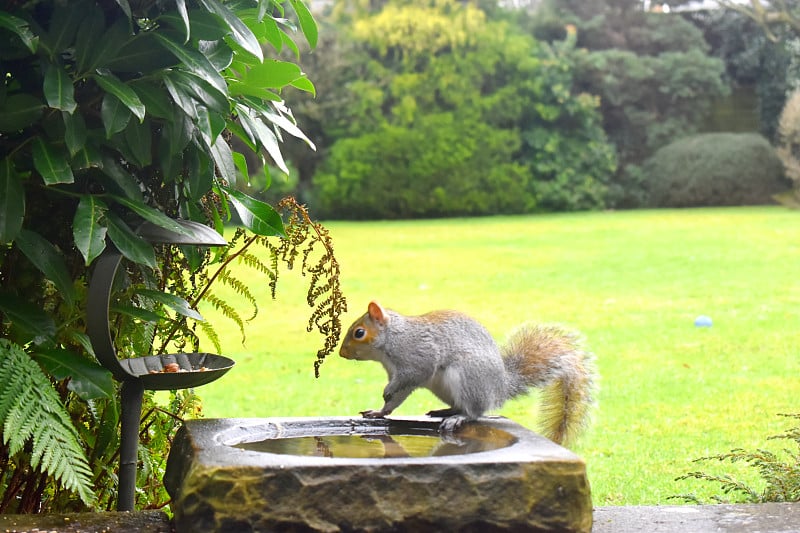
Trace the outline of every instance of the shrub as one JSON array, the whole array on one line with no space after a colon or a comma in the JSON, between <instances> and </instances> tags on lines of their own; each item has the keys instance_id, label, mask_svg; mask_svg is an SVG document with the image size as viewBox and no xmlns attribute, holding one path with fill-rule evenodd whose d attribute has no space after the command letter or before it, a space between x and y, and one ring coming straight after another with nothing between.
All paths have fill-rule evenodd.
<instances>
[{"instance_id":1,"label":"shrub","mask_svg":"<svg viewBox=\"0 0 800 533\"><path fill-rule=\"evenodd\" d=\"M418 128L406 128L387 125L376 132L338 141L333 147L323 170L315 176L315 210L323 216L358 219L373 218L406 218L526 212L535 206L534 194L528 189L529 173L524 166L509 162L511 154L519 144L518 137L512 131L495 129L481 123L459 123L450 113L423 118Z\"/></svg>"},{"instance_id":2,"label":"shrub","mask_svg":"<svg viewBox=\"0 0 800 533\"><path fill-rule=\"evenodd\" d=\"M713 133L694 136L676 141L658 150L643 166L644 186L648 195L650 205L656 207L683 207L741 205L754 205L771 203L773 195L786 189L788 184L784 176L783 166L775 151L763 136L756 134Z\"/></svg>"},{"instance_id":3,"label":"shrub","mask_svg":"<svg viewBox=\"0 0 800 533\"><path fill-rule=\"evenodd\" d=\"M761 487L756 487L727 474L717 475L699 471L691 472L677 478L677 480L695 479L718 484L724 494L712 497L718 503L754 503L777 502L800 502L800 446L800 429L797 425L783 434L770 437L766 440L780 440L788 442L787 447L778 453L763 449L751 451L738 448L727 453L696 459L695 462L704 463L715 461L732 464L743 463L757 472ZM701 503L694 494L675 496L694 503ZM781 416L793 419L800 423L800 414L786 414ZM797 448L796 452L790 448Z\"/></svg>"}]
</instances>

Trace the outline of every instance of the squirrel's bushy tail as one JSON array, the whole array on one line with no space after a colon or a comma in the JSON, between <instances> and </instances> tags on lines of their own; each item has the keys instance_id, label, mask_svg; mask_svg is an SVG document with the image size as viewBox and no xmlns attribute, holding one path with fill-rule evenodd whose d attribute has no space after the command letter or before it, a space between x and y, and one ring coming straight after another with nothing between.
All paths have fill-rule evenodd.
<instances>
[{"instance_id":1,"label":"squirrel's bushy tail","mask_svg":"<svg viewBox=\"0 0 800 533\"><path fill-rule=\"evenodd\" d=\"M566 444L572 443L579 433L588 426L596 388L596 372L593 355L586 349L579 334L554 325L528 325L521 328L511 335L503 350L505 364L509 378L509 398L527 393L531 387L543 389L540 412L540 422L542 434L557 443Z\"/></svg>"}]
</instances>

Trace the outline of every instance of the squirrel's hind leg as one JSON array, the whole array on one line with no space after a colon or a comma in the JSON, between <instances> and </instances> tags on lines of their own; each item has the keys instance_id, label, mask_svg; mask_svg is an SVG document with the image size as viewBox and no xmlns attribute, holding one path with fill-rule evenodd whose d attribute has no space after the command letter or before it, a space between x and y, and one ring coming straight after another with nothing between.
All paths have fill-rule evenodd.
<instances>
[{"instance_id":1,"label":"squirrel's hind leg","mask_svg":"<svg viewBox=\"0 0 800 533\"><path fill-rule=\"evenodd\" d=\"M452 433L461 427L467 422L474 419L466 415L460 414L455 414L444 419L440 425L439 430L440 433Z\"/></svg>"}]
</instances>

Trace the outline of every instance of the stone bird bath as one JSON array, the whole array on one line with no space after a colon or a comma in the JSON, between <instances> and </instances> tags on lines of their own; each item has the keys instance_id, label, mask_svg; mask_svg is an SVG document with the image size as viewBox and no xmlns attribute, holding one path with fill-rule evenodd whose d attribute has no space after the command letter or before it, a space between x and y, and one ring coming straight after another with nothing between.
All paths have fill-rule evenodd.
<instances>
[{"instance_id":1,"label":"stone bird bath","mask_svg":"<svg viewBox=\"0 0 800 533\"><path fill-rule=\"evenodd\" d=\"M288 531L591 531L592 505L584 461L567 450L507 419L491 416L467 425L452 438L442 438L438 432L438 418L396 418L382 420L342 417L321 418L213 419L187 421L176 437L168 460L165 484L171 496L177 531L229 532Z\"/></svg>"}]
</instances>

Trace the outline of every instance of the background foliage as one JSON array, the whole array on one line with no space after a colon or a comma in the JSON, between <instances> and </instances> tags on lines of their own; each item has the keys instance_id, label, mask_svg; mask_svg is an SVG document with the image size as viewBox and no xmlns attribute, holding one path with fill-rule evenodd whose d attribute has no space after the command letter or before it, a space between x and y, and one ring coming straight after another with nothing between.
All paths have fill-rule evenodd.
<instances>
[{"instance_id":1,"label":"background foliage","mask_svg":"<svg viewBox=\"0 0 800 533\"><path fill-rule=\"evenodd\" d=\"M703 36L720 34L722 22L692 23L680 14L644 13L638 1L575 2L568 0L550 0L533 10L505 9L486 1L457 8L449 3L405 0L383 3L337 2L331 12L322 15L327 44L302 62L315 81L325 86L314 102L290 92L286 95L301 122L308 124L320 151L312 158L289 156L299 171L299 194L330 217L370 218L589 209L646 205L641 165L659 148L702 129L713 103L729 92L728 81L734 62L758 49L754 43L739 54L712 49ZM481 205L459 205L460 194L446 181L448 173L472 184L483 184L488 199ZM412 186L414 209L388 203L372 190L390 189L397 180ZM468 163L479 158L515 177L514 188ZM381 137L394 139L392 161L406 166L388 169L378 158L388 150ZM777 83L764 89L764 107L780 105ZM458 156L449 162L440 140L458 143ZM475 147L469 130L480 127L486 145ZM779 54L771 49L758 57L769 57L776 73L780 68ZM407 146L425 136L431 147ZM435 168L411 162L432 160L441 157ZM368 163L348 160L355 152L367 158ZM510 203L506 197L518 195L527 190L526 197ZM454 124L458 135L438 130Z\"/></svg>"},{"instance_id":2,"label":"background foliage","mask_svg":"<svg viewBox=\"0 0 800 533\"><path fill-rule=\"evenodd\" d=\"M615 168L615 156L602 131L595 98L575 91L571 58L575 38L549 46L523 34L517 25L489 16L474 5L445 2L396 2L355 17L352 33L339 29L341 40L349 40L358 51L356 56L365 63L360 77L349 86L361 95L360 101L345 103L334 120L329 156L314 177L313 202L325 215L348 218L410 217L523 212L545 209L585 209L603 206L606 185Z\"/></svg>"},{"instance_id":3,"label":"background foliage","mask_svg":"<svg viewBox=\"0 0 800 533\"><path fill-rule=\"evenodd\" d=\"M766 138L756 133L715 133L685 137L658 150L643 166L644 184L650 205L665 207L689 207L733 205L754 205L770 203L774 195L785 191L792 185L784 176L784 165Z\"/></svg>"}]
</instances>

